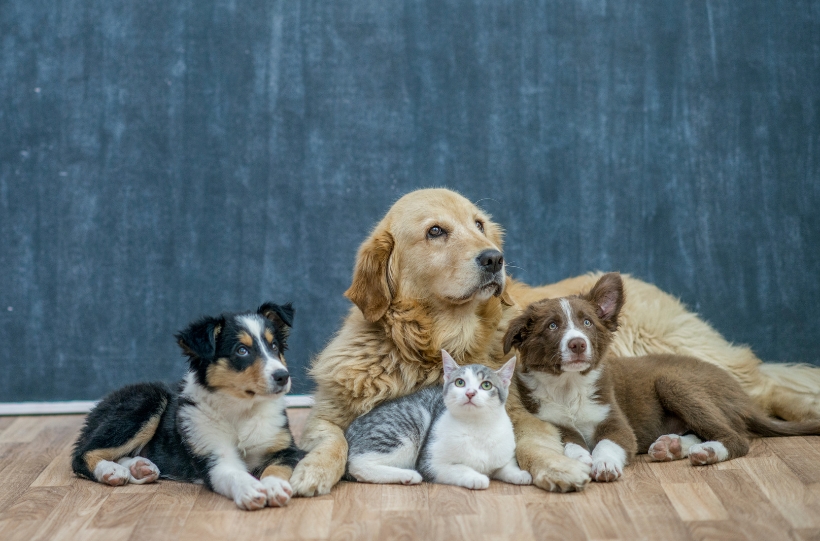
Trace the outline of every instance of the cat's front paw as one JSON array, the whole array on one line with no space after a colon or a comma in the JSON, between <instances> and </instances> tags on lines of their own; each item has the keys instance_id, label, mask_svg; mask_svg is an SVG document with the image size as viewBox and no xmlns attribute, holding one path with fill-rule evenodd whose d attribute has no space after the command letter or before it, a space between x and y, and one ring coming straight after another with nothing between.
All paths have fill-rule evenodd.
<instances>
[{"instance_id":1,"label":"cat's front paw","mask_svg":"<svg viewBox=\"0 0 820 541\"><path fill-rule=\"evenodd\" d=\"M505 481L512 484L521 485L531 485L533 481L532 475L529 472L522 470L509 475Z\"/></svg>"},{"instance_id":2,"label":"cat's front paw","mask_svg":"<svg viewBox=\"0 0 820 541\"><path fill-rule=\"evenodd\" d=\"M478 490L488 489L490 482L489 477L485 475L476 472L475 474L465 476L458 481L458 485L469 489Z\"/></svg>"},{"instance_id":3,"label":"cat's front paw","mask_svg":"<svg viewBox=\"0 0 820 541\"><path fill-rule=\"evenodd\" d=\"M293 493L293 491L288 481L272 476L262 478L261 482L265 487L267 494L267 505L273 507L283 507L288 503Z\"/></svg>"}]
</instances>

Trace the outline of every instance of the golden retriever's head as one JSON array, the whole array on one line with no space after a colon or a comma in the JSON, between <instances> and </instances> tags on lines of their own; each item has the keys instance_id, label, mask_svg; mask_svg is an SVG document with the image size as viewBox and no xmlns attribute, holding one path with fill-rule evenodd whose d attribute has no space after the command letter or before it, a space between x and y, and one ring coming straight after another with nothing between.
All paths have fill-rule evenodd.
<instances>
[{"instance_id":1,"label":"golden retriever's head","mask_svg":"<svg viewBox=\"0 0 820 541\"><path fill-rule=\"evenodd\" d=\"M376 321L384 315L395 298L415 299L439 305L459 305L484 302L497 295L506 304L512 304L504 290L506 277L502 251L502 229L490 220L489 216L461 195L446 189L426 189L411 192L397 201L359 249L351 287L344 294L359 307L367 321Z\"/></svg>"}]
</instances>

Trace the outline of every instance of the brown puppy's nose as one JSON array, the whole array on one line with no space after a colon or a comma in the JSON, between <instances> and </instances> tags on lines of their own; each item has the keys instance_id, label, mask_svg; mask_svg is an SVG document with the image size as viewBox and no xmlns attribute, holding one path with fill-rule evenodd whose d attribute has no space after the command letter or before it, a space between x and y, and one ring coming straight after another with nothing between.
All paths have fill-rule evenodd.
<instances>
[{"instance_id":1,"label":"brown puppy's nose","mask_svg":"<svg viewBox=\"0 0 820 541\"><path fill-rule=\"evenodd\" d=\"M571 351L576 354L581 354L585 352L587 348L586 341L581 338L573 338L568 342L568 346Z\"/></svg>"},{"instance_id":2,"label":"brown puppy's nose","mask_svg":"<svg viewBox=\"0 0 820 541\"><path fill-rule=\"evenodd\" d=\"M486 250L480 254L476 259L478 264L485 270L492 273L498 272L503 266L503 254L497 250L492 249L490 250Z\"/></svg>"}]
</instances>

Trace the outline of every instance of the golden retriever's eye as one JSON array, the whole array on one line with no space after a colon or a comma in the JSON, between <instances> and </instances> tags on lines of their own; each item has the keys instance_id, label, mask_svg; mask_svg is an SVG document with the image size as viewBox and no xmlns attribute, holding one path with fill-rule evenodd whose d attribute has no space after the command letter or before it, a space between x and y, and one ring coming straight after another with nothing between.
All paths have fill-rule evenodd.
<instances>
[{"instance_id":1,"label":"golden retriever's eye","mask_svg":"<svg viewBox=\"0 0 820 541\"><path fill-rule=\"evenodd\" d=\"M484 225L480 220L476 220L476 222L475 223L477 228L483 233L484 231Z\"/></svg>"},{"instance_id":2,"label":"golden retriever's eye","mask_svg":"<svg viewBox=\"0 0 820 541\"><path fill-rule=\"evenodd\" d=\"M446 234L446 231L438 225L435 225L428 230L427 234L427 238L429 239L441 237L441 236Z\"/></svg>"},{"instance_id":3,"label":"golden retriever's eye","mask_svg":"<svg viewBox=\"0 0 820 541\"><path fill-rule=\"evenodd\" d=\"M589 327L592 325L590 321L591 320L585 319L583 322L584 326Z\"/></svg>"},{"instance_id":4,"label":"golden retriever's eye","mask_svg":"<svg viewBox=\"0 0 820 541\"><path fill-rule=\"evenodd\" d=\"M463 379L459 378L454 381L454 385L457 387L463 387L465 386L465 382Z\"/></svg>"},{"instance_id":5,"label":"golden retriever's eye","mask_svg":"<svg viewBox=\"0 0 820 541\"><path fill-rule=\"evenodd\" d=\"M555 322L551 322L549 325L549 329L552 330L556 330L558 326Z\"/></svg>"},{"instance_id":6,"label":"golden retriever's eye","mask_svg":"<svg viewBox=\"0 0 820 541\"><path fill-rule=\"evenodd\" d=\"M241 356L246 356L249 352L249 351L246 347L242 346L236 350L236 353Z\"/></svg>"}]
</instances>

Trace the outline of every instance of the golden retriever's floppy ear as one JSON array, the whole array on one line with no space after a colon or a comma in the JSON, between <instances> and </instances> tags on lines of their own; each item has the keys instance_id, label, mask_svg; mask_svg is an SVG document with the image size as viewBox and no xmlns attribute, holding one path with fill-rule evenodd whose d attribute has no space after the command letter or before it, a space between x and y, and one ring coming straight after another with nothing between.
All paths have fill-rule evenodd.
<instances>
[{"instance_id":1,"label":"golden retriever's floppy ear","mask_svg":"<svg viewBox=\"0 0 820 541\"><path fill-rule=\"evenodd\" d=\"M361 311L367 321L374 322L380 319L386 312L392 300L392 293L388 282L387 269L388 261L394 245L393 236L385 230L379 232L375 232L363 243L358 252L352 283L349 289L345 292L345 296L353 302Z\"/></svg>"},{"instance_id":2,"label":"golden retriever's floppy ear","mask_svg":"<svg viewBox=\"0 0 820 541\"><path fill-rule=\"evenodd\" d=\"M512 320L504 337L503 344L503 351L505 355L514 347L518 348L528 336L531 331L531 327L533 323L532 315L529 309L513 320Z\"/></svg>"}]
</instances>

